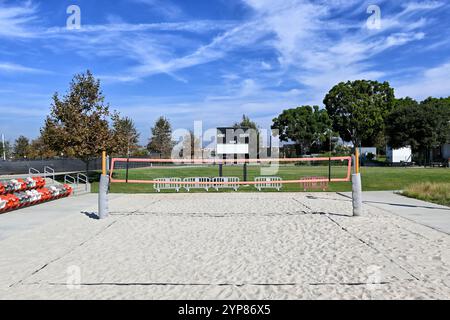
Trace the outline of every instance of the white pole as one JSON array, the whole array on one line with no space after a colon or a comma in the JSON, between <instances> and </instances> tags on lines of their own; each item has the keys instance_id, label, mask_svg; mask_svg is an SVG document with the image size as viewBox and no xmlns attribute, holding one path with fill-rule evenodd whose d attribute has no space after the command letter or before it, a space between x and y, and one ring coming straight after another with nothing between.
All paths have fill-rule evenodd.
<instances>
[{"instance_id":1,"label":"white pole","mask_svg":"<svg viewBox=\"0 0 450 320\"><path fill-rule=\"evenodd\" d=\"M6 161L6 154L5 145L4 134L2 134L2 144L3 156L3 160Z\"/></svg>"},{"instance_id":2,"label":"white pole","mask_svg":"<svg viewBox=\"0 0 450 320\"><path fill-rule=\"evenodd\" d=\"M105 175L102 174L100 178L99 189L98 201L98 205L99 209L98 214L99 219L103 219L107 218L109 214L108 203L108 194L109 176Z\"/></svg>"},{"instance_id":3,"label":"white pole","mask_svg":"<svg viewBox=\"0 0 450 320\"><path fill-rule=\"evenodd\" d=\"M353 212L353 216L361 216L363 212L362 193L362 188L361 177L360 173L354 173L356 174L352 174L352 200Z\"/></svg>"}]
</instances>

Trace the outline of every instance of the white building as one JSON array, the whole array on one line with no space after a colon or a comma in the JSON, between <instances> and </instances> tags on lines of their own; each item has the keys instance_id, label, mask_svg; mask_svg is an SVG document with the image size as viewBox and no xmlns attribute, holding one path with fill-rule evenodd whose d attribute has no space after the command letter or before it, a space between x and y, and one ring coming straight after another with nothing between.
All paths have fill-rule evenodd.
<instances>
[{"instance_id":1,"label":"white building","mask_svg":"<svg viewBox=\"0 0 450 320\"><path fill-rule=\"evenodd\" d=\"M398 149L392 149L392 148L388 146L386 150L387 161L391 163L400 163L404 162L408 163L412 162L412 152L411 147L406 147Z\"/></svg>"}]
</instances>

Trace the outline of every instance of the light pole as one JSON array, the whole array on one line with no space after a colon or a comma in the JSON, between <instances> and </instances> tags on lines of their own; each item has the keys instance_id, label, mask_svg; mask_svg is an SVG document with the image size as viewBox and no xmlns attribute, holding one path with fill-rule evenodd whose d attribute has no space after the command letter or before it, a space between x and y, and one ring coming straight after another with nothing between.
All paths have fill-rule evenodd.
<instances>
[{"instance_id":1,"label":"light pole","mask_svg":"<svg viewBox=\"0 0 450 320\"><path fill-rule=\"evenodd\" d=\"M331 182L331 163L332 147L332 130L329 130L329 182Z\"/></svg>"},{"instance_id":2,"label":"light pole","mask_svg":"<svg viewBox=\"0 0 450 320\"><path fill-rule=\"evenodd\" d=\"M331 182L331 164L332 146L332 130L330 129L329 128L327 133L329 134L329 159L328 170L328 174L329 182Z\"/></svg>"},{"instance_id":3,"label":"light pole","mask_svg":"<svg viewBox=\"0 0 450 320\"><path fill-rule=\"evenodd\" d=\"M3 160L6 161L6 156L5 143L4 134L2 134L2 147L3 153L2 157L3 155Z\"/></svg>"}]
</instances>

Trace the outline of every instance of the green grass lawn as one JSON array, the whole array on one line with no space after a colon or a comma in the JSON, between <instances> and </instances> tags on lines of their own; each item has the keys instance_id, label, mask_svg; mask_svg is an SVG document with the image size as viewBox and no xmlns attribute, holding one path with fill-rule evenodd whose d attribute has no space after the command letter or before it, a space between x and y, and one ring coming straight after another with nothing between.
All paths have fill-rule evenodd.
<instances>
[{"instance_id":1,"label":"green grass lawn","mask_svg":"<svg viewBox=\"0 0 450 320\"><path fill-rule=\"evenodd\" d=\"M421 183L416 183L409 186L404 190L403 195L414 198L443 205L450 206L450 183L441 183L419 182Z\"/></svg>"},{"instance_id":2,"label":"green grass lawn","mask_svg":"<svg viewBox=\"0 0 450 320\"><path fill-rule=\"evenodd\" d=\"M425 182L442 183L450 181L450 169L446 168L403 168L381 167L361 167L363 191L402 190L415 183L420 182ZM149 180L157 178L170 177L195 177L199 176L214 177L218 176L218 168L210 165L205 167L151 168L129 169L129 180ZM297 180L304 177L317 176L328 177L328 166L290 166L281 166L278 173L269 175L281 177L284 180ZM110 192L115 193L144 193L155 192L153 185L145 184L135 184L115 183L111 185ZM223 176L234 176L239 177L242 181L243 175L243 171L241 166L225 166L223 170ZM351 191L351 184L348 182L330 183L328 191ZM332 166L332 177L336 178L345 177L346 173L346 167L342 166ZM253 181L255 176L263 176L260 171L260 167L256 167L248 166L248 180ZM287 184L283 186L282 191L303 191L299 184ZM117 170L115 176L118 179L125 179L125 170ZM248 192L257 190L252 186L241 186L239 191ZM98 192L98 182L94 182L92 186L92 192ZM204 192L204 190L191 190L191 192Z\"/></svg>"}]
</instances>

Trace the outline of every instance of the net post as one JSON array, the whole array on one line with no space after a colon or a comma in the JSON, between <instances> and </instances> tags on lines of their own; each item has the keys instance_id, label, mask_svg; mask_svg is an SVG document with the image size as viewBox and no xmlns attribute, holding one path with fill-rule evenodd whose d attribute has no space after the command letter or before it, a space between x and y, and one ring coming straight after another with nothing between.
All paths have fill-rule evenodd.
<instances>
[{"instance_id":1,"label":"net post","mask_svg":"<svg viewBox=\"0 0 450 320\"><path fill-rule=\"evenodd\" d=\"M222 177L223 175L223 165L221 162L219 165L219 177Z\"/></svg>"},{"instance_id":2,"label":"net post","mask_svg":"<svg viewBox=\"0 0 450 320\"><path fill-rule=\"evenodd\" d=\"M362 205L363 207L362 200L362 189L361 176L359 170L359 153L357 148L353 157L354 157L355 161L354 169L354 173L352 175L352 200L353 216L359 216L361 215L363 210Z\"/></svg>"},{"instance_id":3,"label":"net post","mask_svg":"<svg viewBox=\"0 0 450 320\"><path fill-rule=\"evenodd\" d=\"M106 163L106 151L102 151L102 175L106 175L106 169L107 171L106 166L107 166Z\"/></svg>"},{"instance_id":4,"label":"net post","mask_svg":"<svg viewBox=\"0 0 450 320\"><path fill-rule=\"evenodd\" d=\"M108 209L108 197L109 177L106 173L106 153L104 150L102 153L102 174L100 177L99 187L98 206L98 215L99 219L103 219L107 218L109 214Z\"/></svg>"},{"instance_id":5,"label":"net post","mask_svg":"<svg viewBox=\"0 0 450 320\"><path fill-rule=\"evenodd\" d=\"M360 149L356 148L355 153L355 172L358 173L359 173L359 160L360 156L359 154L359 150Z\"/></svg>"},{"instance_id":6,"label":"net post","mask_svg":"<svg viewBox=\"0 0 450 320\"><path fill-rule=\"evenodd\" d=\"M103 219L107 218L109 214L108 207L108 192L109 180L109 176L105 175L102 174L100 178L99 189L98 207L99 207L98 211L98 215L99 219Z\"/></svg>"}]
</instances>

